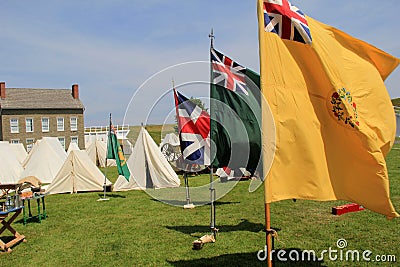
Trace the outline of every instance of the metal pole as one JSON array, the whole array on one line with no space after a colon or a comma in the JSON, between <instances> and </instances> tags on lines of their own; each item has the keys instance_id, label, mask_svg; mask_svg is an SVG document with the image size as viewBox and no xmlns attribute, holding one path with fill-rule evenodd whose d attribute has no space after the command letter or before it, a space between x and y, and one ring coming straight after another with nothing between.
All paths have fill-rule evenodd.
<instances>
[{"instance_id":1,"label":"metal pole","mask_svg":"<svg viewBox=\"0 0 400 267\"><path fill-rule=\"evenodd\" d=\"M111 127L112 123L111 120L112 116L110 112L109 121L110 119L109 126L109 132L107 140L107 148L105 158L105 164L104 179L104 183L103 188L104 186L104 191L103 198L98 199L98 201L105 201L110 200L106 198L106 187L107 177L106 179L107 171L107 157L109 146L109 145L111 142L110 137L111 139Z\"/></svg>"},{"instance_id":2,"label":"metal pole","mask_svg":"<svg viewBox=\"0 0 400 267\"><path fill-rule=\"evenodd\" d=\"M186 191L186 204L189 205L190 203L189 187L187 173L185 170L184 175L184 179Z\"/></svg>"},{"instance_id":3,"label":"metal pole","mask_svg":"<svg viewBox=\"0 0 400 267\"><path fill-rule=\"evenodd\" d=\"M215 189L213 183L213 166L211 162L210 169L210 228L215 239L216 237L216 222L215 218L216 214L215 207L215 202L214 204L216 194ZM213 80L213 70L212 66L211 49L213 49L214 45L214 38L215 38L214 34L213 29L211 29L211 33L209 34L210 42L210 87L212 86ZM210 115L211 113L211 106L210 104ZM210 138L212 139L211 135L212 131L210 134ZM211 146L210 149L211 150ZM211 151L210 152L211 155Z\"/></svg>"}]
</instances>

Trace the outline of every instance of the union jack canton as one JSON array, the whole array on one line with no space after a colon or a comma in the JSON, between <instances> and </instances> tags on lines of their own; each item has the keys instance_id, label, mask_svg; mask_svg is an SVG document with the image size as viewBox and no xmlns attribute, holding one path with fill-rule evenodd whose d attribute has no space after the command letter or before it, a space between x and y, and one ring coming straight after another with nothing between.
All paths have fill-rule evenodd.
<instances>
[{"instance_id":1,"label":"union jack canton","mask_svg":"<svg viewBox=\"0 0 400 267\"><path fill-rule=\"evenodd\" d=\"M189 164L210 165L210 116L209 114L180 93L174 90L175 101L181 146L182 155L185 163Z\"/></svg>"},{"instance_id":2,"label":"union jack canton","mask_svg":"<svg viewBox=\"0 0 400 267\"><path fill-rule=\"evenodd\" d=\"M242 72L247 69L240 65L228 57L217 51L211 48L211 58L213 74L213 82L215 85L219 85L228 89L235 92L242 93L248 96L248 90L245 79L245 74Z\"/></svg>"},{"instance_id":3,"label":"union jack canton","mask_svg":"<svg viewBox=\"0 0 400 267\"><path fill-rule=\"evenodd\" d=\"M264 0L264 14L265 32L272 32L278 34L282 39L286 39L308 44L312 44L312 39L309 26L306 18L304 13L299 9L291 4L288 0Z\"/></svg>"}]
</instances>

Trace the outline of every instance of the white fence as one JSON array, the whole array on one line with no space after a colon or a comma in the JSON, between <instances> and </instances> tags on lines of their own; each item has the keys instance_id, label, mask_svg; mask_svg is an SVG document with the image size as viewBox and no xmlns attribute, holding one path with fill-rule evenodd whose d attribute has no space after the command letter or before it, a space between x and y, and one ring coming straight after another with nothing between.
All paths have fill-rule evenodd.
<instances>
[{"instance_id":1,"label":"white fence","mask_svg":"<svg viewBox=\"0 0 400 267\"><path fill-rule=\"evenodd\" d=\"M109 126L95 126L91 127L85 127L84 133L85 135L85 141L98 140L102 141L106 141L107 139L108 134L109 130ZM129 125L115 125L114 127L116 131L117 137L118 139L122 140L127 139L127 137L130 131Z\"/></svg>"}]
</instances>

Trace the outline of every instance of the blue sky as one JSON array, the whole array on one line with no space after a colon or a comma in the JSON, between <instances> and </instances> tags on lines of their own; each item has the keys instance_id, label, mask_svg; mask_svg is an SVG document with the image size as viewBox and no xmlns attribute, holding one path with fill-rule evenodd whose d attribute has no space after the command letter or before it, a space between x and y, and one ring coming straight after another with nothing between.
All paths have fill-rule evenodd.
<instances>
[{"instance_id":1,"label":"blue sky","mask_svg":"<svg viewBox=\"0 0 400 267\"><path fill-rule=\"evenodd\" d=\"M170 119L173 106L172 94L166 93L171 87L173 77L178 88L188 96L204 97L208 94L207 89L209 48L208 34L213 26L216 36L215 47L244 65L255 70L259 70L256 6L256 0L220 0L208 1L172 0L168 1L154 0L79 0L35 0L0 0L0 80L5 81L7 87L46 88L69 88L75 83L79 84L81 98L86 107L85 116L85 126L105 125L110 111L113 115L115 125L122 122L126 113L125 120L128 124L157 123ZM340 0L332 1L308 0L291 2L298 6L308 15L370 43L395 56L400 58L400 36L398 26L399 0L374 1L370 0L356 1ZM400 97L400 72L397 68L385 83L392 98ZM194 61L188 64L172 67L177 64ZM147 82L150 76L162 71Z\"/></svg>"}]
</instances>

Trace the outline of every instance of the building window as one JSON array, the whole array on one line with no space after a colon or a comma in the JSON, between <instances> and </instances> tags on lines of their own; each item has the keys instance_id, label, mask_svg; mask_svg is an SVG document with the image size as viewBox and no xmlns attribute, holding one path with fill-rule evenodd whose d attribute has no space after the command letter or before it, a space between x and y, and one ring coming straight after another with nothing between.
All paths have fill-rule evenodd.
<instances>
[{"instance_id":1,"label":"building window","mask_svg":"<svg viewBox=\"0 0 400 267\"><path fill-rule=\"evenodd\" d=\"M34 131L33 122L33 118L26 118L26 132L29 133Z\"/></svg>"},{"instance_id":2,"label":"building window","mask_svg":"<svg viewBox=\"0 0 400 267\"><path fill-rule=\"evenodd\" d=\"M78 146L78 136L72 136L71 139L71 143L76 143Z\"/></svg>"},{"instance_id":3,"label":"building window","mask_svg":"<svg viewBox=\"0 0 400 267\"><path fill-rule=\"evenodd\" d=\"M49 132L49 118L42 118L42 132Z\"/></svg>"},{"instance_id":4,"label":"building window","mask_svg":"<svg viewBox=\"0 0 400 267\"><path fill-rule=\"evenodd\" d=\"M62 146L65 151L65 137L58 137L58 139Z\"/></svg>"},{"instance_id":5,"label":"building window","mask_svg":"<svg viewBox=\"0 0 400 267\"><path fill-rule=\"evenodd\" d=\"M20 143L20 139L11 139L11 144L19 144Z\"/></svg>"},{"instance_id":6,"label":"building window","mask_svg":"<svg viewBox=\"0 0 400 267\"><path fill-rule=\"evenodd\" d=\"M19 133L19 123L18 119L10 119L10 123L11 133Z\"/></svg>"},{"instance_id":7,"label":"building window","mask_svg":"<svg viewBox=\"0 0 400 267\"><path fill-rule=\"evenodd\" d=\"M64 118L62 117L58 117L57 120L57 131L64 131Z\"/></svg>"},{"instance_id":8,"label":"building window","mask_svg":"<svg viewBox=\"0 0 400 267\"><path fill-rule=\"evenodd\" d=\"M70 120L70 125L71 131L77 131L78 129L77 117L71 117Z\"/></svg>"},{"instance_id":9,"label":"building window","mask_svg":"<svg viewBox=\"0 0 400 267\"><path fill-rule=\"evenodd\" d=\"M34 144L34 139L32 138L28 138L30 139L26 139L26 144L27 152L30 152Z\"/></svg>"}]
</instances>

